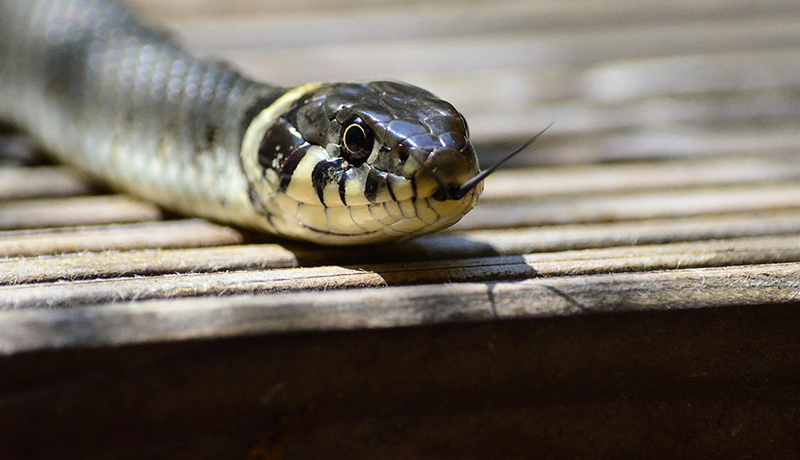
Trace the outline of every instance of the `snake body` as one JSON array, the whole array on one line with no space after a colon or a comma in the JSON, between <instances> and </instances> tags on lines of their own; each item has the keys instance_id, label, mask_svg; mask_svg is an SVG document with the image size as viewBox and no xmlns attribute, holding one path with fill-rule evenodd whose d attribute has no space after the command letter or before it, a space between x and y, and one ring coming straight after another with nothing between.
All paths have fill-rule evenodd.
<instances>
[{"instance_id":1,"label":"snake body","mask_svg":"<svg viewBox=\"0 0 800 460\"><path fill-rule=\"evenodd\" d=\"M344 83L309 83L290 89L248 79L228 64L194 58L164 32L144 25L123 6L110 0L0 0L0 117L24 128L57 158L114 187L170 209L320 244L357 244L407 239L450 226L476 205L482 186L477 158L469 140L466 121L452 105L415 86L394 82Z\"/></svg>"}]
</instances>

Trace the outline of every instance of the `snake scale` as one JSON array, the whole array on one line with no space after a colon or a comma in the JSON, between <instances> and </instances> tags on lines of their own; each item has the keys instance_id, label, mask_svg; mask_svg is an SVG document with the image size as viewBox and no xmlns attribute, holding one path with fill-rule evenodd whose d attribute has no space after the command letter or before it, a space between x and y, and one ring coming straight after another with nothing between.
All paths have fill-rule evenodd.
<instances>
[{"instance_id":1,"label":"snake scale","mask_svg":"<svg viewBox=\"0 0 800 460\"><path fill-rule=\"evenodd\" d=\"M194 58L162 31L145 25L121 4L108 0L0 0L0 117L25 129L56 157L108 185L183 214L200 216L319 244L344 245L407 239L451 226L475 206L489 170L481 172L464 117L451 104L416 86L390 81L359 83L310 83L288 89L250 80L226 63Z\"/></svg>"}]
</instances>

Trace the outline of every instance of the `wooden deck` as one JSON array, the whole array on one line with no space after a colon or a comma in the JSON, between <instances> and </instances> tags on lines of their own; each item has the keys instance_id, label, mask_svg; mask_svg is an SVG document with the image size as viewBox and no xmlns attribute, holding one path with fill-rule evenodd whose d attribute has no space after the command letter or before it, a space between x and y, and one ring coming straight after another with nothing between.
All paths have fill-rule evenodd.
<instances>
[{"instance_id":1,"label":"wooden deck","mask_svg":"<svg viewBox=\"0 0 800 460\"><path fill-rule=\"evenodd\" d=\"M420 84L452 102L467 115L479 153L485 165L555 119L555 124L530 151L488 179L480 205L450 231L397 246L336 249L292 243L204 221L167 214L153 205L88 184L66 167L47 163L23 134L0 133L0 138L0 320L0 459L122 459L487 458L796 458L800 445L800 8L796 0L703 2L618 0L422 2L349 0L285 2L257 0L134 0L150 18L171 28L195 51L232 60L252 75L288 86L310 80L394 78Z\"/></svg>"}]
</instances>

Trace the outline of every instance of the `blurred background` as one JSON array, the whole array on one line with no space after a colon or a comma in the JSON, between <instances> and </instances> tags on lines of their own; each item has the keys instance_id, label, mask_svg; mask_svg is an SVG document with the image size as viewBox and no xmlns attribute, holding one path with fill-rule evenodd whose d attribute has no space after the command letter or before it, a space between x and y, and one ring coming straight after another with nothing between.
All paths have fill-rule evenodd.
<instances>
[{"instance_id":1,"label":"blurred background","mask_svg":"<svg viewBox=\"0 0 800 460\"><path fill-rule=\"evenodd\" d=\"M317 80L399 79L427 88L453 103L467 115L474 138L486 161L555 120L555 124L535 150L517 158L517 164L552 164L752 153L794 152L800 144L800 91L800 4L795 0L718 0L698 1L582 0L556 1L498 0L494 1L314 0L293 1L235 0L220 2L209 0L127 0L130 4L171 29L193 50L233 61L249 75L286 86Z\"/></svg>"}]
</instances>

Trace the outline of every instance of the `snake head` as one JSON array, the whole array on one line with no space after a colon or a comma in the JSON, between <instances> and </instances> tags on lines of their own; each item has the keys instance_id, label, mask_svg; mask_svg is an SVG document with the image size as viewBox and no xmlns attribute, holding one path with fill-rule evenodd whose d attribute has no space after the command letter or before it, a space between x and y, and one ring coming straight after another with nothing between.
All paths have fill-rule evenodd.
<instances>
[{"instance_id":1,"label":"snake head","mask_svg":"<svg viewBox=\"0 0 800 460\"><path fill-rule=\"evenodd\" d=\"M418 87L402 83L381 81L364 84L339 84L322 88L309 97L296 113L296 127L309 142L325 146L332 156L343 159L350 165L357 167L366 164L377 172L390 174L407 179L420 195L431 194L441 201L449 199L460 186L476 175L479 169L477 156L469 140L469 130L463 115L451 104Z\"/></svg>"},{"instance_id":2,"label":"snake head","mask_svg":"<svg viewBox=\"0 0 800 460\"><path fill-rule=\"evenodd\" d=\"M305 240L307 234L314 234L313 239L336 244L352 244L409 238L441 229L453 224L474 207L483 188L482 181L473 181L479 173L478 159L470 142L468 126L463 116L449 103L420 88L402 83L381 81L360 84L352 83L321 84L299 92L262 133L256 159L266 185L262 194L263 212L286 235L288 227L297 227L293 232Z\"/></svg>"}]
</instances>

